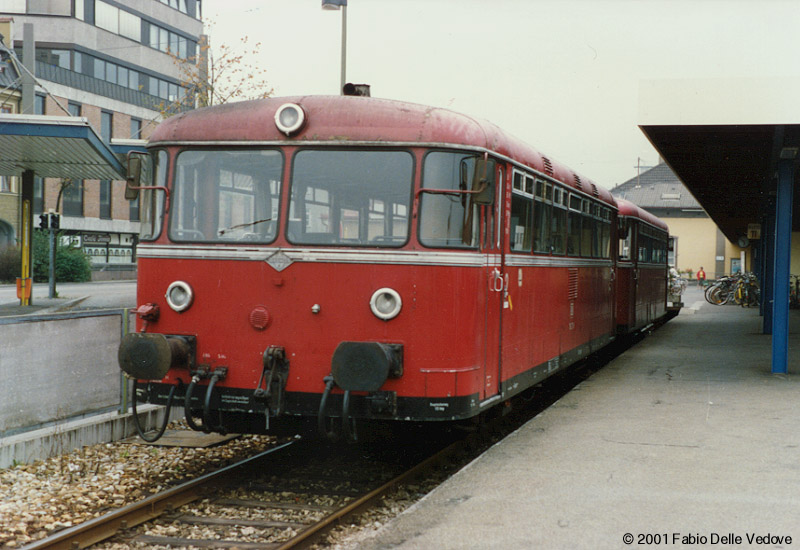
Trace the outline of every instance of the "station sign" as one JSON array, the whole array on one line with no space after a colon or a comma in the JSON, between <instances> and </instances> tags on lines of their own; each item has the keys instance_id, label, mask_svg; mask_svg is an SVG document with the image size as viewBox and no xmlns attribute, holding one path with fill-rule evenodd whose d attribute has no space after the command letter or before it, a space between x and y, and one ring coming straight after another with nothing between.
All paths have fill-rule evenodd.
<instances>
[{"instance_id":1,"label":"station sign","mask_svg":"<svg viewBox=\"0 0 800 550\"><path fill-rule=\"evenodd\" d=\"M83 240L84 244L91 244L110 243L112 237L108 234L83 234Z\"/></svg>"},{"instance_id":2,"label":"station sign","mask_svg":"<svg viewBox=\"0 0 800 550\"><path fill-rule=\"evenodd\" d=\"M747 238L751 240L757 240L761 238L761 223L749 223L747 230Z\"/></svg>"}]
</instances>

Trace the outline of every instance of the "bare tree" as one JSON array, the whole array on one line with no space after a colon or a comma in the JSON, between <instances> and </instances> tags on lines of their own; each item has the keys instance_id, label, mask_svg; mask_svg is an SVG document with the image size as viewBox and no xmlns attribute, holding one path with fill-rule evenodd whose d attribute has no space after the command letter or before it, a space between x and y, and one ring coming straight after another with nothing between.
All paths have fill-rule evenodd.
<instances>
[{"instance_id":1,"label":"bare tree","mask_svg":"<svg viewBox=\"0 0 800 550\"><path fill-rule=\"evenodd\" d=\"M261 42L251 45L247 36L241 38L239 47L235 49L229 45L223 44L212 48L208 35L202 35L197 46L197 54L184 59L168 51L180 71L180 85L182 89L182 96L171 102L165 102L155 107L165 118L189 109L211 106L228 102L269 97L273 93L273 89L267 82L265 68L252 65L247 59L256 58L260 55Z\"/></svg>"}]
</instances>

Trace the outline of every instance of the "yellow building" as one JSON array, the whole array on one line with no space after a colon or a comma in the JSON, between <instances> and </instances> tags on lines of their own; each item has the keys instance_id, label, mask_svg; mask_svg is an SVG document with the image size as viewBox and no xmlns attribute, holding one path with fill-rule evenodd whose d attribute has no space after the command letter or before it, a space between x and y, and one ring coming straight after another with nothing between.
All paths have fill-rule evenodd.
<instances>
[{"instance_id":1,"label":"yellow building","mask_svg":"<svg viewBox=\"0 0 800 550\"><path fill-rule=\"evenodd\" d=\"M694 279L699 268L703 268L709 280L740 270L744 252L744 271L753 271L750 246L743 248L727 240L689 191L666 164L661 163L642 172L638 176L611 189L612 196L630 201L657 216L668 224L673 247L669 263L687 276Z\"/></svg>"}]
</instances>

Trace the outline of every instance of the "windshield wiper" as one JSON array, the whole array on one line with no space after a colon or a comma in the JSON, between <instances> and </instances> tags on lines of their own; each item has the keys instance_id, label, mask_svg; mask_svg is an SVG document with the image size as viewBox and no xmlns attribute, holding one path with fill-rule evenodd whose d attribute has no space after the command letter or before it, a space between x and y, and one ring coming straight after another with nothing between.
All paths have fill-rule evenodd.
<instances>
[{"instance_id":1,"label":"windshield wiper","mask_svg":"<svg viewBox=\"0 0 800 550\"><path fill-rule=\"evenodd\" d=\"M218 234L221 236L233 230L241 228L253 226L264 222L271 221L272 217L260 220L239 224L229 227L225 229L221 229Z\"/></svg>"}]
</instances>

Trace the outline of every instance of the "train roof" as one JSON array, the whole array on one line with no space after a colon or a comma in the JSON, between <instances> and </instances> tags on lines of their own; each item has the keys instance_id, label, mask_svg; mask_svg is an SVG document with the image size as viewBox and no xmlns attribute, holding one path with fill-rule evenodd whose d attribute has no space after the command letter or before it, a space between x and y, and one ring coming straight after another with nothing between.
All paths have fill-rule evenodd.
<instances>
[{"instance_id":1,"label":"train roof","mask_svg":"<svg viewBox=\"0 0 800 550\"><path fill-rule=\"evenodd\" d=\"M384 99L349 96L296 96L237 102L185 112L167 119L158 126L152 135L148 147L174 143L212 144L221 142L240 145L256 142L358 144L393 143L468 146L490 150L547 175L565 184L613 205L614 200L608 191L563 165L547 157L529 145L503 131L492 123L442 108ZM297 134L288 137L275 126L275 115L278 108L287 103L295 103L301 106L306 116L306 123Z\"/></svg>"},{"instance_id":2,"label":"train roof","mask_svg":"<svg viewBox=\"0 0 800 550\"><path fill-rule=\"evenodd\" d=\"M668 232L668 225L654 215L631 202L620 198L615 198L620 216L634 217L642 220L656 227Z\"/></svg>"}]
</instances>

